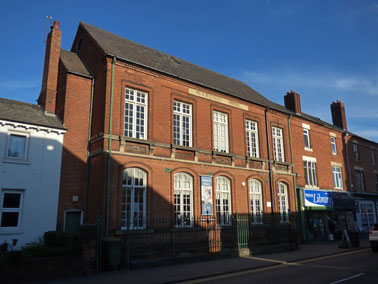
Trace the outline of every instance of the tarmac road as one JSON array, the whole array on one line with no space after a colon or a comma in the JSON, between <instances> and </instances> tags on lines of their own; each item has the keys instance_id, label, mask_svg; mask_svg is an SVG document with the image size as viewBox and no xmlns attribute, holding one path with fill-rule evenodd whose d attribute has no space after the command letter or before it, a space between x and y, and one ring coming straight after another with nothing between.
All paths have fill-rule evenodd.
<instances>
[{"instance_id":1,"label":"tarmac road","mask_svg":"<svg viewBox=\"0 0 378 284\"><path fill-rule=\"evenodd\" d=\"M51 279L33 282L40 284L78 284L89 283L93 284L144 283L250 283L333 283L378 283L378 253L374 253L370 250L368 241L363 239L360 248L339 249L337 242L301 245L299 249L294 251L252 256L224 258L215 260L189 261L185 263L116 271L104 272L96 275L72 277L61 279Z\"/></svg>"},{"instance_id":2,"label":"tarmac road","mask_svg":"<svg viewBox=\"0 0 378 284\"><path fill-rule=\"evenodd\" d=\"M294 262L278 262L274 259L270 259L271 263L276 263L276 265L253 269L231 273L205 278L195 279L181 283L259 283L318 283L378 283L378 254L373 252L369 249L354 251L350 251L343 254L332 255L320 257Z\"/></svg>"}]
</instances>

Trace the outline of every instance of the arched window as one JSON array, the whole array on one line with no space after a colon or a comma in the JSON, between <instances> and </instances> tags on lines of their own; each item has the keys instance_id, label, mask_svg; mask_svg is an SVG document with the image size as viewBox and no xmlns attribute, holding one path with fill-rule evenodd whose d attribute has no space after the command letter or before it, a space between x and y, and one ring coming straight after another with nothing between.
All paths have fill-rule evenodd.
<instances>
[{"instance_id":1,"label":"arched window","mask_svg":"<svg viewBox=\"0 0 378 284\"><path fill-rule=\"evenodd\" d=\"M280 216L280 222L287 222L289 221L288 216L288 211L289 207L288 200L287 185L281 182L278 182L277 186L278 194L278 204Z\"/></svg>"},{"instance_id":2,"label":"arched window","mask_svg":"<svg viewBox=\"0 0 378 284\"><path fill-rule=\"evenodd\" d=\"M215 182L216 191L215 189L216 199L216 205L217 223L220 225L231 225L231 213L232 215L231 206L231 196L230 181L227 177L219 176L221 177L216 177Z\"/></svg>"},{"instance_id":3,"label":"arched window","mask_svg":"<svg viewBox=\"0 0 378 284\"><path fill-rule=\"evenodd\" d=\"M136 168L127 168L123 173L122 191L121 218L122 229L144 229L146 222L146 196L147 178L147 174L143 170Z\"/></svg>"},{"instance_id":4,"label":"arched window","mask_svg":"<svg viewBox=\"0 0 378 284\"><path fill-rule=\"evenodd\" d=\"M174 175L174 203L175 225L177 226L184 227L188 227L192 226L193 222L193 178L188 174L180 172Z\"/></svg>"},{"instance_id":5,"label":"arched window","mask_svg":"<svg viewBox=\"0 0 378 284\"><path fill-rule=\"evenodd\" d=\"M253 179L249 181L250 206L252 223L257 224L261 224L262 222L263 207L262 198L262 186L260 181L256 179Z\"/></svg>"}]
</instances>

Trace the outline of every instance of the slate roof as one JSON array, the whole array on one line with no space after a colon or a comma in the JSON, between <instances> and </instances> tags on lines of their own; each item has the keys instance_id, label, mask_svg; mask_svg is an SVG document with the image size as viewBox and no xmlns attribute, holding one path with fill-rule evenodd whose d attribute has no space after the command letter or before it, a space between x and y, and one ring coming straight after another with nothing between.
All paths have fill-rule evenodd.
<instances>
[{"instance_id":1,"label":"slate roof","mask_svg":"<svg viewBox=\"0 0 378 284\"><path fill-rule=\"evenodd\" d=\"M60 57L61 61L69 73L70 72L79 75L92 78L92 76L82 61L79 57L77 53L72 52L61 49Z\"/></svg>"},{"instance_id":2,"label":"slate roof","mask_svg":"<svg viewBox=\"0 0 378 284\"><path fill-rule=\"evenodd\" d=\"M156 50L98 28L80 21L79 29L82 28L87 32L102 50L105 55L115 56L119 59L170 75L211 89L219 91L244 100L277 110L284 113L293 115L324 126L340 131L344 130L332 124L305 113L296 114L284 106L271 101L243 82L237 80L191 63L179 58ZM355 134L347 131L349 134L359 136ZM366 140L366 138L360 137Z\"/></svg>"},{"instance_id":3,"label":"slate roof","mask_svg":"<svg viewBox=\"0 0 378 284\"><path fill-rule=\"evenodd\" d=\"M35 125L48 127L60 129L65 129L65 128L59 119L54 115L50 114L46 114L40 106L36 105L8 99L0 98L0 119L5 120Z\"/></svg>"},{"instance_id":4,"label":"slate roof","mask_svg":"<svg viewBox=\"0 0 378 284\"><path fill-rule=\"evenodd\" d=\"M104 54L113 55L120 59L164 73L191 82L246 100L265 106L269 106L271 102L263 96L243 82L239 81L194 64L174 56L172 56L113 34L80 21L80 27L86 30L102 50Z\"/></svg>"}]
</instances>

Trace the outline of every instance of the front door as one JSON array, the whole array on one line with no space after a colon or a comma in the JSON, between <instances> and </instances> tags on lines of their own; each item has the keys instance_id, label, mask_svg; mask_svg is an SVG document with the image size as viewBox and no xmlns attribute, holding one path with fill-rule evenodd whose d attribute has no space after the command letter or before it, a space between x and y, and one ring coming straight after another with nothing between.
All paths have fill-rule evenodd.
<instances>
[{"instance_id":1,"label":"front door","mask_svg":"<svg viewBox=\"0 0 378 284\"><path fill-rule=\"evenodd\" d=\"M66 211L65 214L65 226L64 231L67 232L75 234L78 234L81 223L82 213L81 211Z\"/></svg>"},{"instance_id":2,"label":"front door","mask_svg":"<svg viewBox=\"0 0 378 284\"><path fill-rule=\"evenodd\" d=\"M313 212L309 212L307 215L307 222L310 240L315 241L322 241L327 240L326 214L325 213Z\"/></svg>"}]
</instances>

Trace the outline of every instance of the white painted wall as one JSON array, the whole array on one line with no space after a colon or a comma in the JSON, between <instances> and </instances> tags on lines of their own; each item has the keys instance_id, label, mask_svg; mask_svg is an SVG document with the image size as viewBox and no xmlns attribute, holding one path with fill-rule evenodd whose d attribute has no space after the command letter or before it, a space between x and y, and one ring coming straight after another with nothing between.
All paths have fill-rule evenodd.
<instances>
[{"instance_id":1,"label":"white painted wall","mask_svg":"<svg viewBox=\"0 0 378 284\"><path fill-rule=\"evenodd\" d=\"M43 236L44 232L51 230L56 230L59 188L60 182L61 159L64 130L56 129L0 120L0 192L5 189L16 190L21 190L24 192L23 197L20 223L18 228L5 228L0 226L0 243L7 242L11 244L13 239L17 239L17 245L13 248L18 249L28 243L37 241ZM26 159L22 161L14 159L6 158L7 144L9 132L29 135L27 146L28 152ZM2 204L2 193L0 196L0 204Z\"/></svg>"}]
</instances>

